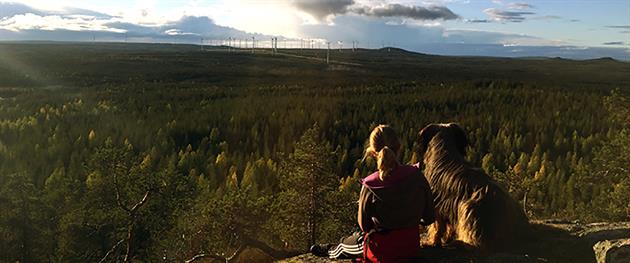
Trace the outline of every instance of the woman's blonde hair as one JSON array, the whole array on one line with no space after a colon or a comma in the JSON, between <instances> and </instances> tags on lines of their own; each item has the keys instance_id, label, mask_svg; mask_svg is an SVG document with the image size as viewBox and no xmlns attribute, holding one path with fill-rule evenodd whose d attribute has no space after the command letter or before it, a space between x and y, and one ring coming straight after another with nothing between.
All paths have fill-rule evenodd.
<instances>
[{"instance_id":1,"label":"woman's blonde hair","mask_svg":"<svg viewBox=\"0 0 630 263\"><path fill-rule=\"evenodd\" d=\"M370 135L369 140L366 144L364 159L370 156L375 156L377 161L377 167L379 171L379 176L382 181L391 174L391 171L399 166L398 157L401 147L401 142L393 128L387 125L379 125L373 129Z\"/></svg>"}]
</instances>

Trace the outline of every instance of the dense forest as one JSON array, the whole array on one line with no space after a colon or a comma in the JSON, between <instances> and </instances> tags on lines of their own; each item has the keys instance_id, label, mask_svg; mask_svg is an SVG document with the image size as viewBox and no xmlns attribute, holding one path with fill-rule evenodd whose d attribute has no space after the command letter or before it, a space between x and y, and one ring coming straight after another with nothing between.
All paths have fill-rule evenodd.
<instances>
[{"instance_id":1,"label":"dense forest","mask_svg":"<svg viewBox=\"0 0 630 263\"><path fill-rule=\"evenodd\" d=\"M329 66L320 62L316 53L288 51L286 57L202 51L192 47L165 47L83 46L32 44L4 44L0 49L10 54L0 59L0 209L0 261L43 262L184 261L194 259L225 259L245 244L279 257L294 251L306 251L310 242L333 242L356 227L355 221L359 179L376 170L373 160L362 161L364 144L372 128L381 123L393 125L405 144L401 161L412 164L419 161L415 152L417 132L431 122L458 122L467 130L471 146L467 159L497 179L519 200L532 219L550 218L585 221L630 220L630 105L628 64L614 61L501 60L485 61L485 69L471 62L488 58L462 58L463 64L454 68L455 59L422 55L415 59L370 50L354 57L347 51ZM477 78L472 76L493 67L509 67L496 74ZM583 68L602 70L581 77ZM73 48L72 54L58 51Z\"/></svg>"}]
</instances>

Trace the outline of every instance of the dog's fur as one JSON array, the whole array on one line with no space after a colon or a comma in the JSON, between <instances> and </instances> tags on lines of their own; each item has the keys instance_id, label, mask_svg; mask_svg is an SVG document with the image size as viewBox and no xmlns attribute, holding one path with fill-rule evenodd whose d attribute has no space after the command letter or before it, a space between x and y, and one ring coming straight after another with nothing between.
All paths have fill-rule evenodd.
<instances>
[{"instance_id":1,"label":"dog's fur","mask_svg":"<svg viewBox=\"0 0 630 263\"><path fill-rule=\"evenodd\" d=\"M470 248L474 248L483 251L493 251L506 249L525 236L529 228L528 220L520 206L511 196L490 177L480 169L475 168L465 161L465 155L468 142L465 132L458 124L430 124L420 131L418 153L425 165L424 173L432 189L434 197L436 213L436 220L428 229L428 239L425 245L440 246L454 241Z\"/></svg>"}]
</instances>

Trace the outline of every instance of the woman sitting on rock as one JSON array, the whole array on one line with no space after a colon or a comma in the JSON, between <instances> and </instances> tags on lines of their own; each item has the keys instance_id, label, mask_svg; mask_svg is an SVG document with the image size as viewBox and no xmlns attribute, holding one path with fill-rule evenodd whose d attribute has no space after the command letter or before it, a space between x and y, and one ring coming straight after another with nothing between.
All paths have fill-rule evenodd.
<instances>
[{"instance_id":1,"label":"woman sitting on rock","mask_svg":"<svg viewBox=\"0 0 630 263\"><path fill-rule=\"evenodd\" d=\"M315 246L311 249L314 254L326 254L332 258L361 258L368 262L409 262L418 255L420 243L419 225L430 225L434 220L433 197L428 183L417 165L403 165L398 162L401 149L401 142L393 129L386 125L379 125L371 133L368 145L365 151L365 158L376 158L378 170L361 181L362 187L359 199L358 223L362 231L342 240L341 244L334 246Z\"/></svg>"}]
</instances>

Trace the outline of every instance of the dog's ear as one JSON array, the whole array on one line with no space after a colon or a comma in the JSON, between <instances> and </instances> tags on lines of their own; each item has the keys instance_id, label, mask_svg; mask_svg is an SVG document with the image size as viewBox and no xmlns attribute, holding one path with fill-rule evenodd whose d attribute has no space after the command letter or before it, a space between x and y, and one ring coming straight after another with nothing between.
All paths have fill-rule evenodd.
<instances>
[{"instance_id":1,"label":"dog's ear","mask_svg":"<svg viewBox=\"0 0 630 263\"><path fill-rule=\"evenodd\" d=\"M424 157L424 155L428 149L428 147L429 143L434 136L438 133L439 129L439 125L437 124L430 124L426 126L418 133L418 142L417 153L421 161Z\"/></svg>"},{"instance_id":2,"label":"dog's ear","mask_svg":"<svg viewBox=\"0 0 630 263\"><path fill-rule=\"evenodd\" d=\"M466 149L469 144L466 133L462 127L458 124L454 123L449 123L448 127L451 131L458 151L464 156L466 156Z\"/></svg>"}]
</instances>

